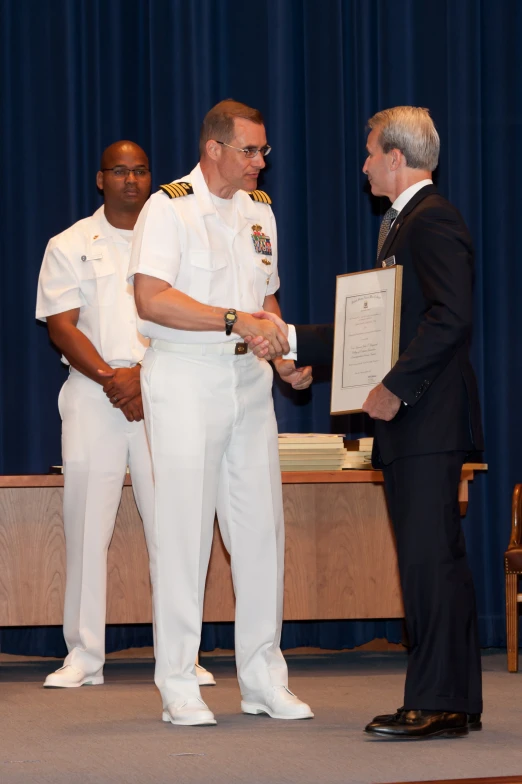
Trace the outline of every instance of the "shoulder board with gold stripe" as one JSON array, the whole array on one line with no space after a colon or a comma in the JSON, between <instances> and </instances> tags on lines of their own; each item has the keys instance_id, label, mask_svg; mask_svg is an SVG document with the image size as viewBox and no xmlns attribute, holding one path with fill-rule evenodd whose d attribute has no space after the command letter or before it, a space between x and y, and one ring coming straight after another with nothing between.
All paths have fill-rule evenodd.
<instances>
[{"instance_id":1,"label":"shoulder board with gold stripe","mask_svg":"<svg viewBox=\"0 0 522 784\"><path fill-rule=\"evenodd\" d=\"M175 198L189 195L193 193L193 189L191 184L187 182L173 182L168 184L160 185L160 189L164 191L170 198Z\"/></svg>"},{"instance_id":2,"label":"shoulder board with gold stripe","mask_svg":"<svg viewBox=\"0 0 522 784\"><path fill-rule=\"evenodd\" d=\"M259 190L255 190L251 192L250 191L249 195L252 200L257 202L261 202L267 204L273 204L271 199L266 192Z\"/></svg>"}]
</instances>

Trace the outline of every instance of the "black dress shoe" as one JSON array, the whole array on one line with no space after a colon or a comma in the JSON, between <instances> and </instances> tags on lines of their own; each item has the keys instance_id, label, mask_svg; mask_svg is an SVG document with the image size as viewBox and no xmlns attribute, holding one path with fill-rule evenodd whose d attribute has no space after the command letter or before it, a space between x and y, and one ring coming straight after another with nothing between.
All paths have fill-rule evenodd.
<instances>
[{"instance_id":1,"label":"black dress shoe","mask_svg":"<svg viewBox=\"0 0 522 784\"><path fill-rule=\"evenodd\" d=\"M478 731L482 730L481 713L471 713L467 715L469 731ZM384 723L389 722L394 719L397 714L383 714L375 717L366 727L370 727ZM397 711L397 713L404 711L404 707L400 707Z\"/></svg>"},{"instance_id":2,"label":"black dress shoe","mask_svg":"<svg viewBox=\"0 0 522 784\"><path fill-rule=\"evenodd\" d=\"M374 720L366 726L365 732L375 737L393 740L417 740L441 737L462 736L468 734L467 713L459 713L412 710L407 711L403 709L395 714L391 719L381 722Z\"/></svg>"}]
</instances>

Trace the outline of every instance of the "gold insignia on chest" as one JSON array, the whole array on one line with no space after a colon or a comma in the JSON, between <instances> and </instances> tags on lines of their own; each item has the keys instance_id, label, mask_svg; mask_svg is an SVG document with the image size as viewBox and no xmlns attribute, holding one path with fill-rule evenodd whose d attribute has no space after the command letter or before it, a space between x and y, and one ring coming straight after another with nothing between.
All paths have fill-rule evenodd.
<instances>
[{"instance_id":1,"label":"gold insignia on chest","mask_svg":"<svg viewBox=\"0 0 522 784\"><path fill-rule=\"evenodd\" d=\"M271 265L271 261L268 260L263 258L261 260L263 264L269 266Z\"/></svg>"},{"instance_id":2,"label":"gold insignia on chest","mask_svg":"<svg viewBox=\"0 0 522 784\"><path fill-rule=\"evenodd\" d=\"M99 235L97 234L98 235L94 235L92 239L94 240L98 239Z\"/></svg>"}]
</instances>

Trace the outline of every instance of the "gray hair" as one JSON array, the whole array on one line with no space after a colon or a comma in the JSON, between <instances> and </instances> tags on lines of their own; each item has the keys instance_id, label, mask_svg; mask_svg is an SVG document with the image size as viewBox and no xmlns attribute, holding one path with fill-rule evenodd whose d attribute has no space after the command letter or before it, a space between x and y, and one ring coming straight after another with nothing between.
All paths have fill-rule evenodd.
<instances>
[{"instance_id":1,"label":"gray hair","mask_svg":"<svg viewBox=\"0 0 522 784\"><path fill-rule=\"evenodd\" d=\"M379 141L383 151L387 153L394 149L398 149L404 155L408 168L427 170L431 172L437 167L440 148L440 139L428 109L411 106L399 106L378 112L369 119L368 124L370 129L380 130Z\"/></svg>"}]
</instances>

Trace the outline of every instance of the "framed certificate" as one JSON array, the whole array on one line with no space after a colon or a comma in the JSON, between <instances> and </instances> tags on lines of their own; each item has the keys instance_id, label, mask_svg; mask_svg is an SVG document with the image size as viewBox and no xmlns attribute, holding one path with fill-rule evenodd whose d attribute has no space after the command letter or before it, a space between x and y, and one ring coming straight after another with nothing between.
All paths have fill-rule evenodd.
<instances>
[{"instance_id":1,"label":"framed certificate","mask_svg":"<svg viewBox=\"0 0 522 784\"><path fill-rule=\"evenodd\" d=\"M402 284L402 267L394 265L393 259L393 266L337 276L333 365L331 400L331 415L360 412L368 394L386 375L398 359Z\"/></svg>"}]
</instances>

